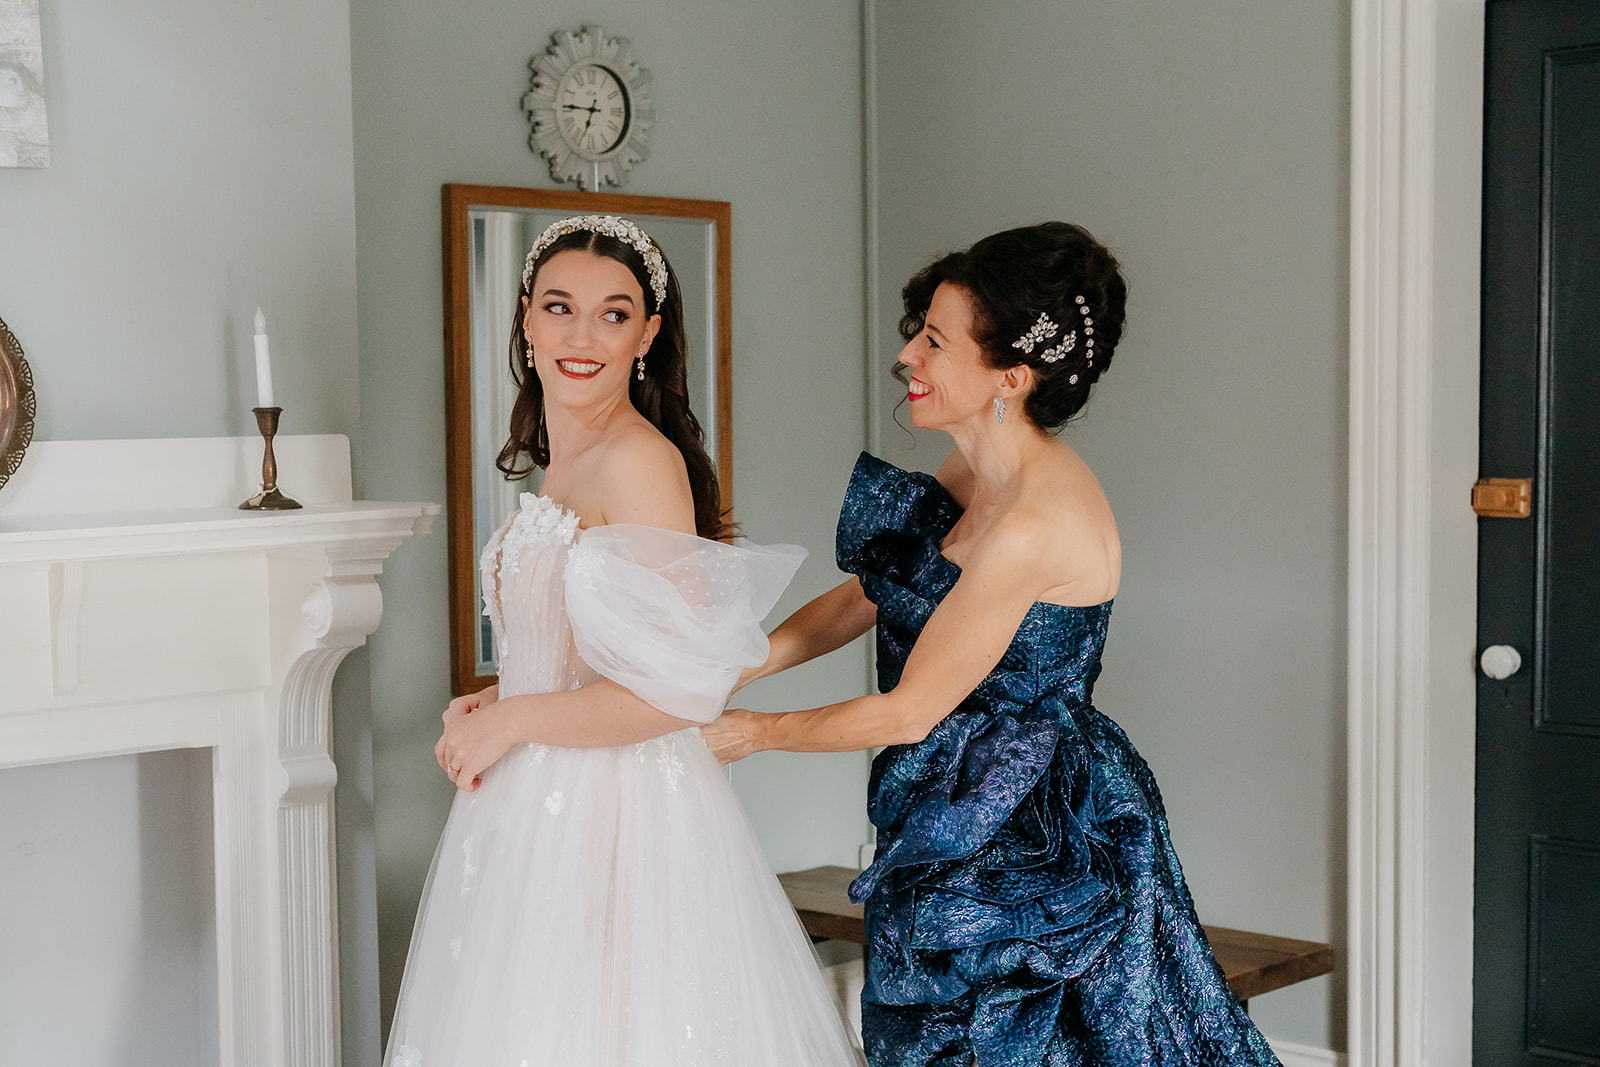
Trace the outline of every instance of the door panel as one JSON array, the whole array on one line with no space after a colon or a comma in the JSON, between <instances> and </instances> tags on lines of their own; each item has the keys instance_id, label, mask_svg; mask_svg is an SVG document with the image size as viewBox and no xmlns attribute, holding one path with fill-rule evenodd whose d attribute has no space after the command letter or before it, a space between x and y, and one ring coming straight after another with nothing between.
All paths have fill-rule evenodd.
<instances>
[{"instance_id":1,"label":"door panel","mask_svg":"<svg viewBox=\"0 0 1600 1067\"><path fill-rule=\"evenodd\" d=\"M1561 1063L1600 1064L1600 3L1595 0L1489 0L1486 68L1481 476L1534 478L1531 519L1480 519L1478 647L1509 644L1523 653L1524 669L1499 682L1479 673L1474 911L1474 1062L1485 1067Z\"/></svg>"},{"instance_id":2,"label":"door panel","mask_svg":"<svg viewBox=\"0 0 1600 1067\"><path fill-rule=\"evenodd\" d=\"M1597 997L1593 915L1596 886L1600 884L1600 845L1535 836L1531 843L1530 927L1530 958L1528 994L1528 1024L1530 1041L1535 1049L1591 1052L1600 1047L1600 1014L1594 1010Z\"/></svg>"},{"instance_id":3,"label":"door panel","mask_svg":"<svg viewBox=\"0 0 1600 1067\"><path fill-rule=\"evenodd\" d=\"M1600 291L1596 284L1596 262L1600 252L1600 200L1593 187L1600 178L1600 45L1554 51L1545 56L1543 104L1548 297L1542 329L1548 339L1540 358L1544 416L1541 465L1547 505L1542 540L1535 710L1539 729L1600 734L1600 613L1588 609L1600 600L1600 528L1591 519L1600 512L1600 434L1593 429L1600 416L1593 404L1600 395Z\"/></svg>"}]
</instances>

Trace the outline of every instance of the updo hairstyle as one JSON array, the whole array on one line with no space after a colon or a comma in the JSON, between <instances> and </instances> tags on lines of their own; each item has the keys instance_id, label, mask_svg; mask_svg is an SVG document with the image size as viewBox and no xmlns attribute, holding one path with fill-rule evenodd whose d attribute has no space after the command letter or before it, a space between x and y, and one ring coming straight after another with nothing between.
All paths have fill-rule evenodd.
<instances>
[{"instance_id":1,"label":"updo hairstyle","mask_svg":"<svg viewBox=\"0 0 1600 1067\"><path fill-rule=\"evenodd\" d=\"M1031 367L1034 384L1022 403L1025 416L1042 431L1056 432L1085 406L1092 387L1109 364L1122 332L1125 316L1126 286L1115 257L1083 228L1057 220L992 234L963 251L948 253L915 275L901 291L905 312L898 326L907 343L921 332L935 290L943 282L961 289L968 298L973 317L972 334L991 368ZM1058 326L1062 334L1027 353L1013 344L1034 328L1042 313ZM1070 352L1051 363L1040 356L1073 329L1080 333ZM1093 348L1086 345L1078 297L1082 296L1093 323Z\"/></svg>"},{"instance_id":2,"label":"updo hairstyle","mask_svg":"<svg viewBox=\"0 0 1600 1067\"><path fill-rule=\"evenodd\" d=\"M634 408L677 447L685 463L693 499L697 534L706 539L722 539L734 531L722 506L717 468L705 448L703 430L690 407L687 380L687 349L682 298L675 271L662 255L667 271L666 297L658 307L645 259L631 244L608 234L582 229L557 237L539 256L518 301L511 328L509 350L510 371L519 391L511 414L508 440L496 458L496 466L509 479L520 479L549 464L550 456L542 383L531 367L523 320L542 267L559 253L577 250L613 260L627 267L641 286L645 316L660 314L662 323L645 355L645 374L642 380L629 373L629 398Z\"/></svg>"}]
</instances>

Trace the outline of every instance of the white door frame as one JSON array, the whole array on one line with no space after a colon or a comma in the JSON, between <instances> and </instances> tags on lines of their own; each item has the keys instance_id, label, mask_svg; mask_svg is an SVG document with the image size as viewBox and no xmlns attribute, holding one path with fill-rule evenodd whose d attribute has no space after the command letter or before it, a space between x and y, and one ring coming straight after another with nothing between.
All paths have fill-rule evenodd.
<instances>
[{"instance_id":1,"label":"white door frame","mask_svg":"<svg viewBox=\"0 0 1600 1067\"><path fill-rule=\"evenodd\" d=\"M1469 506L1469 486L1477 474L1478 349L1484 0L1352 0L1348 684L1348 974L1350 1067L1445 1067L1470 1063L1476 572L1476 520Z\"/></svg>"}]
</instances>

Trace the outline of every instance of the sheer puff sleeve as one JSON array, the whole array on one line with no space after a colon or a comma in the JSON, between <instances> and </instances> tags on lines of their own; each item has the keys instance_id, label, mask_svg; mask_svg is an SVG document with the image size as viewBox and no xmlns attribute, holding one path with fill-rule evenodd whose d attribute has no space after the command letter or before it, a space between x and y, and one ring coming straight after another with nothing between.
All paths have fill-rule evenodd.
<instances>
[{"instance_id":1,"label":"sheer puff sleeve","mask_svg":"<svg viewBox=\"0 0 1600 1067\"><path fill-rule=\"evenodd\" d=\"M804 560L807 551L792 545L757 546L745 542L729 545L670 530L632 524L612 524L583 531L569 555L564 577L566 605L577 652L591 668L666 713L695 722L709 722L719 715L743 668L764 663L770 646L760 625Z\"/></svg>"}]
</instances>

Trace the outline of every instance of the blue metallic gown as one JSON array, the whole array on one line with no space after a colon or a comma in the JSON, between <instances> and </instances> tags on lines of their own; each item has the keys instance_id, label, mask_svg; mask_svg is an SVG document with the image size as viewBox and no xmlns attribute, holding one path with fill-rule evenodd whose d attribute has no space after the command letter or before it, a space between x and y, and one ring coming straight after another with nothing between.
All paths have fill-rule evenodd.
<instances>
[{"instance_id":1,"label":"blue metallic gown","mask_svg":"<svg viewBox=\"0 0 1600 1067\"><path fill-rule=\"evenodd\" d=\"M852 899L865 902L870 966L862 1000L865 1043L872 1067L988 1067L1278 1064L1269 1047L1232 995L1204 937L1172 845L1157 783L1123 731L1090 704L1112 605L1083 608L1035 603L994 671L919 744L888 747L873 763L868 810L878 831L876 860L851 887ZM935 479L862 454L847 491L836 536L839 566L858 575L877 612L879 686L893 690L921 628L961 573L938 549L962 510Z\"/></svg>"}]
</instances>

